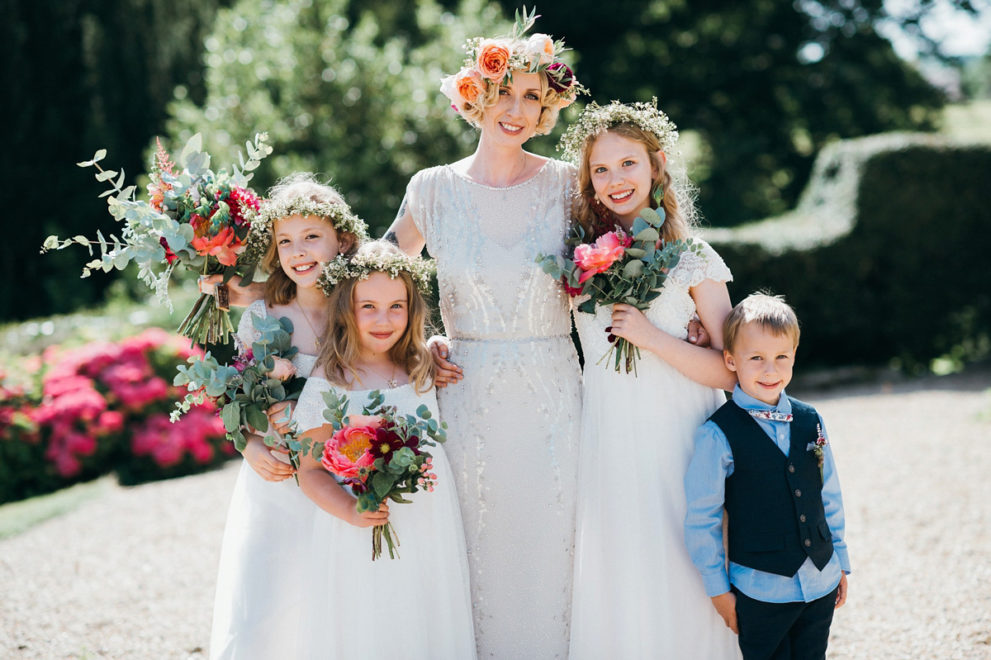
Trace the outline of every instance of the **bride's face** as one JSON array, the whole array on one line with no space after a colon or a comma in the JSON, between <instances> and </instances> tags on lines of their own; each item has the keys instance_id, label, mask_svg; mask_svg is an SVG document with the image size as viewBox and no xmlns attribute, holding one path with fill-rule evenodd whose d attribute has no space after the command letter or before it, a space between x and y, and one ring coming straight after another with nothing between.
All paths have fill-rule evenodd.
<instances>
[{"instance_id":1,"label":"bride's face","mask_svg":"<svg viewBox=\"0 0 991 660\"><path fill-rule=\"evenodd\" d=\"M541 113L541 82L538 73L513 72L511 81L500 86L497 102L486 109L482 118L482 130L486 137L501 144L520 146L535 134Z\"/></svg>"}]
</instances>

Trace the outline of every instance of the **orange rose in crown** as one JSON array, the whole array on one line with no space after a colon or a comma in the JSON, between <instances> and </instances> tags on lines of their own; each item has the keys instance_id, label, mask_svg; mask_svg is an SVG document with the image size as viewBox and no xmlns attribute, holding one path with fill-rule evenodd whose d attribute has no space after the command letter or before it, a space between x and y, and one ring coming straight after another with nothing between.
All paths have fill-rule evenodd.
<instances>
[{"instance_id":1,"label":"orange rose in crown","mask_svg":"<svg viewBox=\"0 0 991 660\"><path fill-rule=\"evenodd\" d=\"M500 84L507 74L511 52L509 47L504 40L486 39L480 43L477 61L477 67L482 77L492 80Z\"/></svg>"},{"instance_id":2,"label":"orange rose in crown","mask_svg":"<svg viewBox=\"0 0 991 660\"><path fill-rule=\"evenodd\" d=\"M483 93L485 84L479 72L473 69L463 69L455 78L455 88L465 102L471 103L475 103L479 95Z\"/></svg>"}]
</instances>

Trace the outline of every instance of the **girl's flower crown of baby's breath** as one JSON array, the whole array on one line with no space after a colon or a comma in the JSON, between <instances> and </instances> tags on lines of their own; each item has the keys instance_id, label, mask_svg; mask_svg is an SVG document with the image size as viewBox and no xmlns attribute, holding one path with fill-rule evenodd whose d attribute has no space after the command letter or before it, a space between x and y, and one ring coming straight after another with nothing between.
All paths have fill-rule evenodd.
<instances>
[{"instance_id":1,"label":"girl's flower crown of baby's breath","mask_svg":"<svg viewBox=\"0 0 991 660\"><path fill-rule=\"evenodd\" d=\"M673 148L678 138L677 127L664 112L657 108L657 100L655 96L650 102L637 102L626 104L614 101L603 107L594 102L590 103L575 122L571 124L559 142L557 149L563 152L563 158L577 164L581 158L582 151L588 140L618 124L632 124L655 136L661 144L661 150L666 152Z\"/></svg>"},{"instance_id":2,"label":"girl's flower crown of baby's breath","mask_svg":"<svg viewBox=\"0 0 991 660\"><path fill-rule=\"evenodd\" d=\"M299 197L277 202L269 200L262 202L260 210L251 222L251 229L247 238L246 260L251 256L254 262L260 260L267 250L271 241L273 221L295 215L320 217L329 221L338 233L353 233L359 243L368 239L366 223L351 212L350 208L345 203L321 202Z\"/></svg>"},{"instance_id":3,"label":"girl's flower crown of baby's breath","mask_svg":"<svg viewBox=\"0 0 991 660\"><path fill-rule=\"evenodd\" d=\"M417 257L412 257L404 253L378 254L362 253L360 252L350 257L339 255L325 265L318 279L318 284L327 296L342 281L350 279L365 280L374 272L384 272L394 279L402 272L409 274L417 288L423 293L429 293L431 277L435 270L434 261Z\"/></svg>"}]
</instances>

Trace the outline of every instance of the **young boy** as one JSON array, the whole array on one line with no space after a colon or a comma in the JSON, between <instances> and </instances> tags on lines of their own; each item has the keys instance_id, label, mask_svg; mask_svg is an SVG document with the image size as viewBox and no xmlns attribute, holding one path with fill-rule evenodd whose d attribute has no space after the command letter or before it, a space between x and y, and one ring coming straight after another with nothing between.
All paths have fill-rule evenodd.
<instances>
[{"instance_id":1,"label":"young boy","mask_svg":"<svg viewBox=\"0 0 991 660\"><path fill-rule=\"evenodd\" d=\"M781 298L756 293L735 306L724 324L724 362L739 378L731 400L716 411L696 432L694 454L684 480L688 504L685 526L686 544L714 605L728 627L737 632L744 660L824 659L834 609L845 603L850 567L843 535L844 518L839 484L821 416L811 407L783 393L790 380L799 338L798 321L792 309ZM723 507L728 514L728 576L723 545Z\"/></svg>"}]
</instances>

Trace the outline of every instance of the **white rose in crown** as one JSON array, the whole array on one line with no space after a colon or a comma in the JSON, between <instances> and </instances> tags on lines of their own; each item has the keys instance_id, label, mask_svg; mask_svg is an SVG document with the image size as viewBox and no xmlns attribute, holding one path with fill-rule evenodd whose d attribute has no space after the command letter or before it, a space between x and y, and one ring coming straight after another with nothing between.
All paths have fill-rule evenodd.
<instances>
[{"instance_id":1,"label":"white rose in crown","mask_svg":"<svg viewBox=\"0 0 991 660\"><path fill-rule=\"evenodd\" d=\"M553 63L555 50L554 43L550 36L539 33L535 33L528 39L524 48L524 53L530 66L545 66Z\"/></svg>"}]
</instances>

